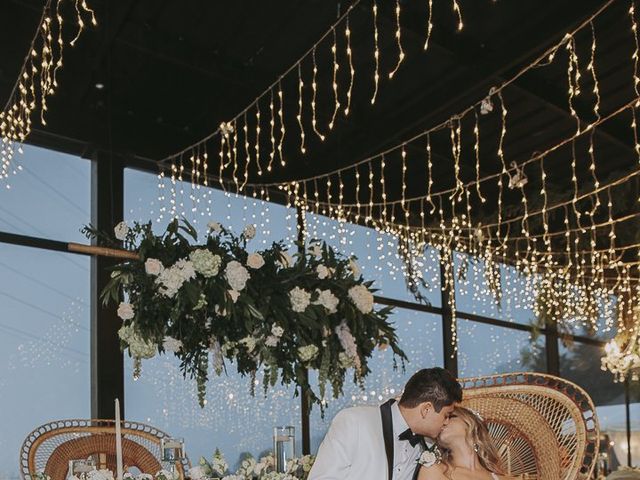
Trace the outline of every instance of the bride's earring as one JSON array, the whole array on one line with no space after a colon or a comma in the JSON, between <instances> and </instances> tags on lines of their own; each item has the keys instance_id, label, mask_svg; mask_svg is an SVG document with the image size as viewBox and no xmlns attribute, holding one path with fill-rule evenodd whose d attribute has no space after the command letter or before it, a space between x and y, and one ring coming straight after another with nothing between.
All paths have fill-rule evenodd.
<instances>
[{"instance_id":1,"label":"bride's earring","mask_svg":"<svg viewBox=\"0 0 640 480\"><path fill-rule=\"evenodd\" d=\"M477 454L479 452L479 448L478 444L474 444L473 447L474 452Z\"/></svg>"}]
</instances>

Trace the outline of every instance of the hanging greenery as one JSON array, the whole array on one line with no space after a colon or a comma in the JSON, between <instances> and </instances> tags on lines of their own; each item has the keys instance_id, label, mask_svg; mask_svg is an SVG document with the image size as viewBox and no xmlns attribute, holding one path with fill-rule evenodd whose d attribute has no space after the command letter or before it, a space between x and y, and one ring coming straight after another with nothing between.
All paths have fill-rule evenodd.
<instances>
[{"instance_id":1,"label":"hanging greenery","mask_svg":"<svg viewBox=\"0 0 640 480\"><path fill-rule=\"evenodd\" d=\"M324 243L312 241L306 251L290 257L282 241L260 251L250 251L246 246L256 233L254 225L248 225L238 237L216 222L210 222L205 244L197 244L197 232L186 220L173 220L162 235L153 234L151 222L130 227L123 222L115 227L115 239L89 226L82 230L90 238L96 238L102 246L121 246L138 252L139 258L125 261L113 267L110 281L102 293L103 303L119 302L118 314L124 323L119 332L123 347L135 361L134 375L139 375L141 360L163 352L172 353L180 359L183 375L197 379L200 405L204 405L206 386L210 371L220 376L232 362L240 375L250 375L252 392L257 371L264 370L264 392L279 381L306 389L312 402L323 404L327 383L331 384L334 397L341 395L346 373L353 370L353 380L361 385L369 372L368 361L376 348L391 348L395 362L398 357L404 366L406 356L398 345L394 329L388 320L393 308L375 308L371 281L365 281L354 258L345 258ZM318 371L318 386L310 386L307 370Z\"/></svg>"}]
</instances>

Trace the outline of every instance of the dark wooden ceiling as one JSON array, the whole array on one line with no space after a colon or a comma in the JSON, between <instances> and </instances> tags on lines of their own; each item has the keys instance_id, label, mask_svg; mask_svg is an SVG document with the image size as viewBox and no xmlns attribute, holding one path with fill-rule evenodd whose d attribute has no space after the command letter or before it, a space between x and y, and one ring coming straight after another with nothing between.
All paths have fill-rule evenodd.
<instances>
[{"instance_id":1,"label":"dark wooden ceiling","mask_svg":"<svg viewBox=\"0 0 640 480\"><path fill-rule=\"evenodd\" d=\"M70 149L67 139L87 148L128 155L133 164L147 167L207 135L242 110L319 38L351 3L325 0L231 1L207 0L86 0L96 11L100 27L86 32L74 49L67 50L58 93L50 102L47 128L37 126L33 141L58 149ZM291 180L332 171L380 151L442 121L483 98L491 86L499 86L604 4L604 0L460 0L466 28L458 33L450 1L434 0L434 28L429 51L423 53L428 1L402 0L402 38L407 57L392 82L386 76L396 61L394 1L378 0L381 61L381 84L377 103L372 107L373 76L371 0L363 0L352 15L353 47L356 72L351 116L338 115L337 125L322 143L307 129L308 154L302 155L297 148L286 149L287 165L259 178L252 168L250 182ZM561 51L553 65L528 72L503 91L509 112L505 151L506 160L521 162L572 134L576 127L567 104L567 52ZM633 98L633 43L627 13L630 2L619 0L594 22L598 45L596 62L604 116ZM41 12L43 0L4 0L0 6L0 98L8 97ZM629 116L622 115L602 125L594 134L599 178L608 179L634 168L637 163ZM331 85L330 41L318 46L318 123L325 129L334 107ZM575 37L584 82L582 95L574 102L576 111L588 121L593 120L593 98L587 70L592 30L586 29ZM453 167L448 131L433 136L434 176L438 191L453 185ZM499 114L482 117L482 174L500 172L500 161L495 152L501 126ZM569 149L561 149L545 161L552 170L549 187L560 196L570 187ZM296 136L297 82L296 75L283 78L287 130ZM472 122L463 119L462 177L467 181L475 176L471 138ZM424 162L414 161L406 195L419 195L425 192ZM586 144L578 142L578 177L588 184L588 159L584 152ZM397 198L400 185L399 168L388 169L390 196ZM495 216L495 187L488 187L488 201L480 216ZM312 65L306 60L301 67L309 86ZM409 147L409 155L424 155L423 146ZM520 200L514 196L514 212L520 208Z\"/></svg>"}]
</instances>

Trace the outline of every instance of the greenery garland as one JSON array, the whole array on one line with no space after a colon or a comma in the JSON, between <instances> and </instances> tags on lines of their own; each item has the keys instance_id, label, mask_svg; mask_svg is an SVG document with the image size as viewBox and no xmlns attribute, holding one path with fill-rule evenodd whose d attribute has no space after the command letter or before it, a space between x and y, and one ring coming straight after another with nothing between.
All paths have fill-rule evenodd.
<instances>
[{"instance_id":1,"label":"greenery garland","mask_svg":"<svg viewBox=\"0 0 640 480\"><path fill-rule=\"evenodd\" d=\"M254 378L259 370L264 370L264 392L279 381L286 386L292 383L308 392L311 401L324 407L326 384L331 383L334 397L341 396L346 373L352 369L354 381L362 387L364 379L370 371L368 361L376 348L392 348L395 369L399 357L404 368L405 353L399 348L394 328L387 320L393 308L374 309L372 281L365 281L354 258L344 258L325 243L312 240L305 252L290 257L282 241L260 251L247 251L247 244L256 234L254 225L247 225L241 235L236 236L218 223L210 222L206 242L198 246L196 230L185 220L173 220L162 235L153 234L151 223L134 225L131 229L123 221L114 228L115 238L88 226L82 231L103 246L121 246L138 252L140 259L124 261L112 268L111 280L102 293L103 303L119 302L118 315L124 322L119 332L122 346L135 361L134 375L139 375L141 359L150 358L159 352L171 352L180 359L183 376L197 379L199 403L203 407L209 373L223 374L228 363L235 363L238 373ZM308 370L318 370L318 387L312 387L308 381Z\"/></svg>"}]
</instances>

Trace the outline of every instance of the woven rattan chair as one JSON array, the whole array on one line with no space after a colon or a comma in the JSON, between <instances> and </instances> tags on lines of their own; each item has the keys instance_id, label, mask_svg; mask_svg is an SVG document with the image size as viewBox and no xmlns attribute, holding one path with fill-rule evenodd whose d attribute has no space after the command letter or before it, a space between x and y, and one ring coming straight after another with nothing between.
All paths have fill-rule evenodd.
<instances>
[{"instance_id":1,"label":"woven rattan chair","mask_svg":"<svg viewBox=\"0 0 640 480\"><path fill-rule=\"evenodd\" d=\"M561 378L537 373L515 373L511 374L461 379L464 389L464 405L479 413L488 424L490 432L502 456L505 465L511 475L521 475L525 478L545 480L588 480L595 464L599 443L599 429L594 406L589 396L578 386Z\"/></svg>"},{"instance_id":2,"label":"woven rattan chair","mask_svg":"<svg viewBox=\"0 0 640 480\"><path fill-rule=\"evenodd\" d=\"M85 459L91 456L97 460L98 468L107 469L116 472L115 424L113 420L61 420L42 425L29 434L22 445L20 453L20 465L21 475L24 480L31 480L31 473L42 470L54 480L66 480L70 460ZM169 435L149 425L124 420L122 428L122 440L123 462L125 469L135 467L141 472L153 475L164 467L161 463L160 440ZM188 465L188 458L182 463L177 465L177 471L183 479L184 472Z\"/></svg>"}]
</instances>

